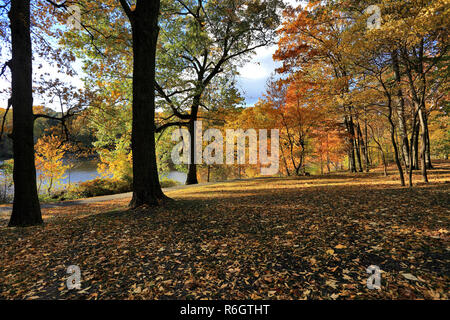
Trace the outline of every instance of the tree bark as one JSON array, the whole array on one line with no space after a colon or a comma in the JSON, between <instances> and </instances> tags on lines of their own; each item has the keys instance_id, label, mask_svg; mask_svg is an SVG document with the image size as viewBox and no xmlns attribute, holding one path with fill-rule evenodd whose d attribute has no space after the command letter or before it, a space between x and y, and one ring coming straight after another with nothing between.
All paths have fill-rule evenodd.
<instances>
[{"instance_id":1,"label":"tree bark","mask_svg":"<svg viewBox=\"0 0 450 320\"><path fill-rule=\"evenodd\" d=\"M163 193L160 185L157 167L155 141L155 90L154 85L155 81L156 49L159 32L158 21L160 1L142 1L137 1L135 10L131 11L125 4L121 2L131 22L133 41L133 69L132 140L133 168L133 195L130 205L133 209L144 205L155 206L168 199Z\"/></svg>"},{"instance_id":2,"label":"tree bark","mask_svg":"<svg viewBox=\"0 0 450 320\"><path fill-rule=\"evenodd\" d=\"M349 165L349 171L352 172L357 172L356 169L356 163L354 145L354 137L353 122L351 116L350 119L346 116L345 116L344 120L346 127L348 134L349 132L348 142L349 146L351 146L348 151Z\"/></svg>"},{"instance_id":3,"label":"tree bark","mask_svg":"<svg viewBox=\"0 0 450 320\"><path fill-rule=\"evenodd\" d=\"M391 100L389 97L388 108L388 119L391 126L391 140L394 151L394 158L398 169L402 187L403 186L405 186L405 182L403 170L399 157L398 149L395 134L395 125L392 117L393 113Z\"/></svg>"},{"instance_id":4,"label":"tree bark","mask_svg":"<svg viewBox=\"0 0 450 320\"><path fill-rule=\"evenodd\" d=\"M414 162L413 169L415 170L419 169L419 138L420 126L416 125L416 130L414 138L413 153Z\"/></svg>"},{"instance_id":5,"label":"tree bark","mask_svg":"<svg viewBox=\"0 0 450 320\"><path fill-rule=\"evenodd\" d=\"M359 125L358 122L356 126L352 125L354 132L353 130L354 144L354 148L356 152L357 161L359 168L358 172L363 172L360 150L360 137L358 133L358 127ZM351 123L353 123L352 121Z\"/></svg>"},{"instance_id":6,"label":"tree bark","mask_svg":"<svg viewBox=\"0 0 450 320\"><path fill-rule=\"evenodd\" d=\"M421 129L420 135L421 139L421 146L420 150L421 158L421 167L423 182L428 183L427 171L426 158L427 157L426 152L427 139L426 136L426 130L425 117L423 109L420 106L419 113L419 121Z\"/></svg>"},{"instance_id":7,"label":"tree bark","mask_svg":"<svg viewBox=\"0 0 450 320\"><path fill-rule=\"evenodd\" d=\"M401 86L401 75L400 71L398 55L398 51L394 50L391 55L392 56L393 66L394 71L397 84L397 107L396 109L398 117L399 130L401 142L401 147L403 158L405 162L406 167L409 167L411 161L409 155L409 148L407 128L406 124L405 109L405 103Z\"/></svg>"},{"instance_id":8,"label":"tree bark","mask_svg":"<svg viewBox=\"0 0 450 320\"><path fill-rule=\"evenodd\" d=\"M286 172L286 173L289 178L291 174L290 173L286 159L286 158L284 154L283 145L284 144L280 143L281 153L282 157Z\"/></svg>"},{"instance_id":9,"label":"tree bark","mask_svg":"<svg viewBox=\"0 0 450 320\"><path fill-rule=\"evenodd\" d=\"M9 226L29 226L43 224L37 190L34 151L34 142L33 127L34 123L33 108L32 85L32 50L30 30L30 1L24 0L15 0L11 2L11 9L9 13L12 43L12 58L11 62L12 86L13 128L12 134L13 140L13 146L14 168L13 172L14 188L14 198L12 214L9 222Z\"/></svg>"},{"instance_id":10,"label":"tree bark","mask_svg":"<svg viewBox=\"0 0 450 320\"><path fill-rule=\"evenodd\" d=\"M370 170L370 167L371 163L369 157L369 145L367 124L367 118L365 118L364 122L365 126L364 124L365 143L365 156L366 170L367 174Z\"/></svg>"},{"instance_id":11,"label":"tree bark","mask_svg":"<svg viewBox=\"0 0 450 320\"><path fill-rule=\"evenodd\" d=\"M192 106L190 116L191 118L189 122L188 128L190 135L191 144L190 153L190 162L188 165L188 172L186 181L186 185L198 184L197 173L197 166L195 162L195 150L196 136L197 132L195 132L195 122L197 121L198 113L200 102L200 97L196 97Z\"/></svg>"},{"instance_id":12,"label":"tree bark","mask_svg":"<svg viewBox=\"0 0 450 320\"><path fill-rule=\"evenodd\" d=\"M431 159L431 147L429 131L428 126L428 116L425 112L424 116L425 118L426 138L426 161L427 169L433 169L433 167Z\"/></svg>"},{"instance_id":13,"label":"tree bark","mask_svg":"<svg viewBox=\"0 0 450 320\"><path fill-rule=\"evenodd\" d=\"M414 111L411 133L410 144L409 151L408 149L410 159L413 160L414 147L414 143L412 142L416 140L416 135L418 135L416 128L417 122L417 112ZM413 187L413 181L412 176L414 168L414 164L412 162L412 164L409 168L408 176L409 182L409 187Z\"/></svg>"}]
</instances>

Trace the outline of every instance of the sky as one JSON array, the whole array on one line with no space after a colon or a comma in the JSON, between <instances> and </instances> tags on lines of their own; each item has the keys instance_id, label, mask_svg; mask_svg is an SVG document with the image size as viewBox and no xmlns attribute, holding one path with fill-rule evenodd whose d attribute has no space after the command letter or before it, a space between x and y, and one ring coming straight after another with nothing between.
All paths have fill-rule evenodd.
<instances>
[{"instance_id":1,"label":"sky","mask_svg":"<svg viewBox=\"0 0 450 320\"><path fill-rule=\"evenodd\" d=\"M268 79L275 70L275 69L281 65L279 62L275 62L272 57L276 50L277 46L272 46L270 47L266 47L258 48L255 55L251 61L238 70L240 75L237 79L237 83L238 87L242 92L245 99L245 103L247 106L251 106L255 104L265 91L266 83Z\"/></svg>"},{"instance_id":2,"label":"sky","mask_svg":"<svg viewBox=\"0 0 450 320\"><path fill-rule=\"evenodd\" d=\"M245 106L252 106L264 95L266 83L271 74L280 66L280 62L275 62L272 57L276 50L276 46L257 48L255 54L248 63L238 69L240 76L237 77L237 85L245 99ZM34 105L45 105L53 109L58 110L60 105L50 105L38 97L34 97ZM79 79L68 79L67 76L64 80L77 87L82 87L82 81ZM3 76L0 80L0 91L6 88L10 87L10 83ZM0 94L0 108L6 108L7 104L7 96ZM295 6L301 2L297 0L285 0L285 3ZM45 72L49 72L52 73L51 69L44 61L43 63ZM35 77L39 77L39 73L35 73ZM81 72L78 77L82 76ZM81 70L81 68L77 68L76 69Z\"/></svg>"},{"instance_id":3,"label":"sky","mask_svg":"<svg viewBox=\"0 0 450 320\"><path fill-rule=\"evenodd\" d=\"M254 56L251 61L238 70L240 74L237 80L238 86L241 90L245 99L245 104L248 106L252 106L262 97L265 92L266 83L271 74L275 72L275 69L280 67L282 63L273 61L272 57L278 46L270 46L257 49ZM298 0L284 0L285 3L295 7L305 1Z\"/></svg>"}]
</instances>

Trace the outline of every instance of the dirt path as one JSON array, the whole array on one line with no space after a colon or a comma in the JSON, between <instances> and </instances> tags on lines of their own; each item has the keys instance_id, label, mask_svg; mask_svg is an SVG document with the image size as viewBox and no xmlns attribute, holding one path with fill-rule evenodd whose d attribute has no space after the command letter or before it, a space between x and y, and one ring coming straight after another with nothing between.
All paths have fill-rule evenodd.
<instances>
[{"instance_id":1,"label":"dirt path","mask_svg":"<svg viewBox=\"0 0 450 320\"><path fill-rule=\"evenodd\" d=\"M42 209L51 209L56 208L78 206L99 203L112 201L121 200L131 199L133 193L130 192L118 194L101 196L81 199L64 201L51 203L42 203L41 206ZM231 183L237 180L230 180L225 182L220 182L202 183L195 185L180 185L173 187L167 188L163 188L164 193L168 192L178 190L189 188L200 187L209 185L213 185L219 183ZM12 204L5 204L0 206L0 218L5 219L9 218L12 210Z\"/></svg>"}]
</instances>

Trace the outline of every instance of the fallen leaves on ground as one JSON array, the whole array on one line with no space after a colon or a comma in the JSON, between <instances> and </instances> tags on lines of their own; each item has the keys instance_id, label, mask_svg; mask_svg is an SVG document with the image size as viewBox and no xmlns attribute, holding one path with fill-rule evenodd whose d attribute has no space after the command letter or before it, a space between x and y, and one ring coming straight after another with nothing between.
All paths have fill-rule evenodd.
<instances>
[{"instance_id":1,"label":"fallen leaves on ground","mask_svg":"<svg viewBox=\"0 0 450 320\"><path fill-rule=\"evenodd\" d=\"M449 225L449 184L435 182L410 189L401 188L382 177L373 174L343 175L282 179L270 178L215 184L168 192L177 201L163 208L126 211L127 200L44 210L46 225L22 229L5 228L7 220L1 220L0 235L0 298L11 299L292 299L448 299L450 266ZM81 290L68 290L66 270L71 264L81 267ZM369 275L365 270L373 264L381 268L381 290L369 290L366 285Z\"/></svg>"}]
</instances>

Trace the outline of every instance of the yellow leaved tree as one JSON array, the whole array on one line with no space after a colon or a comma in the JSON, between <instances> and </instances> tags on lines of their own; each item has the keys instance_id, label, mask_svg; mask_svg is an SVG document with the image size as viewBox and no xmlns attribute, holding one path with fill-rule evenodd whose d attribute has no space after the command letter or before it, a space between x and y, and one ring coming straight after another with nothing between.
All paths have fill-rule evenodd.
<instances>
[{"instance_id":1,"label":"yellow leaved tree","mask_svg":"<svg viewBox=\"0 0 450 320\"><path fill-rule=\"evenodd\" d=\"M37 142L35 146L35 156L36 168L38 172L38 192L44 184L47 189L47 193L51 194L52 189L57 182L62 179L66 170L68 170L70 166L64 164L63 157L69 148L67 144L62 141L60 137L53 134L52 135L42 136Z\"/></svg>"}]
</instances>

